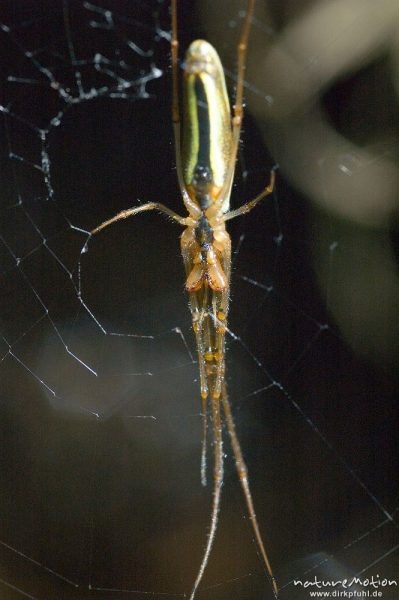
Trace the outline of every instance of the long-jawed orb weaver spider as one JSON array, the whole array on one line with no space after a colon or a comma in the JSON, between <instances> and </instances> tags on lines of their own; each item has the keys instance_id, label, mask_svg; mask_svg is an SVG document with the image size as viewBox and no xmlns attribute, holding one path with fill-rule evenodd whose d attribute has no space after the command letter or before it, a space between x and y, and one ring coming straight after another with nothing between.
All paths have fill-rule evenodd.
<instances>
[{"instance_id":1,"label":"long-jawed orb weaver spider","mask_svg":"<svg viewBox=\"0 0 399 600\"><path fill-rule=\"evenodd\" d=\"M236 93L233 116L231 114L222 64L215 49L205 40L194 40L187 50L184 66L184 110L183 145L181 141L178 76L177 0L171 0L172 20L171 52L172 62L172 110L178 183L188 216L182 217L162 204L151 202L122 211L90 232L94 235L116 221L156 209L186 228L181 237L181 249L187 277L185 286L190 298L189 303L197 346L202 406L203 428L201 463L201 482L206 485L206 450L208 401L211 407L214 455L214 486L210 528L204 553L190 597L193 600L207 564L217 529L223 474L222 417L225 421L230 438L237 471L244 495L256 542L272 584L274 594L277 599L278 589L262 539L254 508L246 467L236 433L225 382L225 339L229 301L229 285L231 266L231 241L225 227L227 221L248 212L273 191L275 176L273 169L269 184L259 195L236 210L230 210L230 198L243 116L243 88L248 39L255 0L247 0L247 6L238 46L238 69Z\"/></svg>"}]
</instances>

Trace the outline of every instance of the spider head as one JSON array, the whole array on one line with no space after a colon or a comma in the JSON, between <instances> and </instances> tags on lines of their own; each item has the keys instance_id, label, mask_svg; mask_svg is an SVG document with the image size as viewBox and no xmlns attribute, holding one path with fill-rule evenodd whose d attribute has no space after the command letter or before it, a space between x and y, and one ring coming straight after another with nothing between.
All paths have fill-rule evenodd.
<instances>
[{"instance_id":1,"label":"spider head","mask_svg":"<svg viewBox=\"0 0 399 600\"><path fill-rule=\"evenodd\" d=\"M199 218L197 226L195 230L195 236L198 243L203 250L207 250L214 240L213 231L206 216L204 214Z\"/></svg>"}]
</instances>

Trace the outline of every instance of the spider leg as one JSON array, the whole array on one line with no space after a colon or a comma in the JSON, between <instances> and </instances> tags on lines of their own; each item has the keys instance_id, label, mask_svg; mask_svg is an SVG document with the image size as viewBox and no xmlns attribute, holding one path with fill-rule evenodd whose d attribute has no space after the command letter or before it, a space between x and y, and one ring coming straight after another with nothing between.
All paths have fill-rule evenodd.
<instances>
[{"instance_id":1,"label":"spider leg","mask_svg":"<svg viewBox=\"0 0 399 600\"><path fill-rule=\"evenodd\" d=\"M238 68L236 92L234 107L234 114L232 120L232 132L233 136L229 162L227 170L228 175L219 197L224 198L230 193L234 176L235 166L239 144L242 123L244 111L243 106L243 97L244 77L246 65L246 59L250 26L254 11L255 0L247 0L247 6L238 46L237 55Z\"/></svg>"},{"instance_id":2,"label":"spider leg","mask_svg":"<svg viewBox=\"0 0 399 600\"><path fill-rule=\"evenodd\" d=\"M174 136L175 158L177 175L179 186L183 199L184 204L191 215L195 217L199 217L201 213L200 209L190 197L187 191L184 181L181 156L181 123L179 103L178 80L178 52L179 44L177 32L177 11L176 0L172 0L172 6L171 10L172 16L171 51L172 79L172 116Z\"/></svg>"},{"instance_id":3,"label":"spider leg","mask_svg":"<svg viewBox=\"0 0 399 600\"><path fill-rule=\"evenodd\" d=\"M128 218L142 212L153 210L157 210L165 214L183 226L187 226L191 221L191 217L182 217L167 207L162 204L153 202L150 202L145 204L121 211L112 218L105 221L91 231L91 234L95 234L112 224L120 220Z\"/></svg>"},{"instance_id":4,"label":"spider leg","mask_svg":"<svg viewBox=\"0 0 399 600\"><path fill-rule=\"evenodd\" d=\"M208 405L208 398L209 390L207 378L205 361L206 349L209 345L209 333L208 322L209 318L207 314L208 292L207 285L201 290L202 297L197 294L191 294L191 307L196 306L197 311L193 313L193 328L195 333L198 355L198 361L200 376L201 402L203 427L201 446L201 482L204 487L207 483L206 471L207 457L207 437Z\"/></svg>"},{"instance_id":5,"label":"spider leg","mask_svg":"<svg viewBox=\"0 0 399 600\"><path fill-rule=\"evenodd\" d=\"M201 484L205 487L207 484L207 477L206 473L207 467L207 440L208 418L208 396L201 396L202 421L203 427L201 445Z\"/></svg>"},{"instance_id":6,"label":"spider leg","mask_svg":"<svg viewBox=\"0 0 399 600\"><path fill-rule=\"evenodd\" d=\"M222 268L228 283L226 287L222 292L213 292L213 325L215 334L215 354L214 356L216 364L215 392L220 396L225 375L225 337L229 303L229 286L231 267L231 242L230 237L225 230L215 235L214 247L217 252L220 262Z\"/></svg>"},{"instance_id":7,"label":"spider leg","mask_svg":"<svg viewBox=\"0 0 399 600\"><path fill-rule=\"evenodd\" d=\"M237 209L228 212L222 217L224 221L230 220L236 217L249 212L264 198L273 192L274 187L275 183L275 171L274 168L271 172L270 181L266 188L258 195L252 200L244 204Z\"/></svg>"},{"instance_id":8,"label":"spider leg","mask_svg":"<svg viewBox=\"0 0 399 600\"><path fill-rule=\"evenodd\" d=\"M213 432L214 444L214 481L213 496L211 516L211 523L206 545L202 560L189 600L193 600L206 568L215 537L217 528L223 478L223 458L222 435L220 408L220 402L219 398L215 398L211 394Z\"/></svg>"},{"instance_id":9,"label":"spider leg","mask_svg":"<svg viewBox=\"0 0 399 600\"><path fill-rule=\"evenodd\" d=\"M226 385L223 385L222 399L224 412L227 426L235 459L237 472L246 502L248 512L258 547L270 578L272 585L275 598L278 598L278 590L277 583L272 571L271 565L264 546L254 508L253 501L249 485L247 469L236 433L230 404L227 393Z\"/></svg>"},{"instance_id":10,"label":"spider leg","mask_svg":"<svg viewBox=\"0 0 399 600\"><path fill-rule=\"evenodd\" d=\"M192 325L196 340L200 381L200 385L203 427L201 449L201 481L202 485L206 486L206 464L207 442L207 410L209 389L206 372L205 357L207 343L209 347L209 328L207 312L208 298L208 289L206 285L197 290L189 293L190 310L192 315ZM194 228L188 227L183 233L181 237L181 249L187 277L189 276L192 271L195 257L198 253L198 245L195 238Z\"/></svg>"}]
</instances>

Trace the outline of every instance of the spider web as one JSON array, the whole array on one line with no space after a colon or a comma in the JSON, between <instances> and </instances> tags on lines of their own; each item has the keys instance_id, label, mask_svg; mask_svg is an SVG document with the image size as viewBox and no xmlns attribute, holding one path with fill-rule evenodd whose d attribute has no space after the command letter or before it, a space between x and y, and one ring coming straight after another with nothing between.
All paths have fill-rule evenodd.
<instances>
[{"instance_id":1,"label":"spider web","mask_svg":"<svg viewBox=\"0 0 399 600\"><path fill-rule=\"evenodd\" d=\"M178 243L179 229L158 215L144 214L113 226L92 239L88 231L123 208L154 199L182 213L176 181L170 119L169 24L168 2L65 2L3 2L1 9L2 78L1 107L2 200L0 233L1 279L1 457L0 586L2 598L182 598L189 593L203 551L209 518L211 490L200 486L199 467L201 421L196 359ZM343 263L355 262L359 228L351 241L336 218L323 215L285 183L283 161L276 191L256 212L231 224L234 253L232 300L227 354L228 384L240 440L247 460L258 518L281 590L281 598L309 598L309 591L295 586L294 579L340 579L356 575L394 578L398 570L398 493L394 455L396 353L384 354L384 366L362 351L362 337L355 343L337 324L332 301L343 289ZM227 458L219 531L198 597L211 600L272 598L272 593L258 557L232 461ZM266 182L273 162L266 154L258 131L248 114L232 202L236 205L255 196ZM229 27L220 52L236 45L241 12L230 6L231 14L219 20ZM180 13L182 47L201 33L187 4ZM272 102L249 78L245 87L266 107ZM254 34L276 34L262 15L253 23ZM399 598L397 589L386 588L381 598ZM325 156L318 156L322 182ZM386 331L397 323L387 315ZM385 156L386 148L377 147L377 156ZM337 95L325 99L334 107Z\"/></svg>"}]
</instances>

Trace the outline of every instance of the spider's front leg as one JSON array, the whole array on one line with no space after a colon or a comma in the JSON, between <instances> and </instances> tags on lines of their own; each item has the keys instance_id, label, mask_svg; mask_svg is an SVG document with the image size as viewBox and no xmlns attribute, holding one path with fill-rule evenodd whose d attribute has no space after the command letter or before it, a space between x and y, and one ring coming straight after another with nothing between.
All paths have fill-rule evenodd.
<instances>
[{"instance_id":1,"label":"spider's front leg","mask_svg":"<svg viewBox=\"0 0 399 600\"><path fill-rule=\"evenodd\" d=\"M202 418L203 426L201 460L201 481L202 485L206 486L206 456L207 434L208 383L206 375L204 358L206 349L206 342L204 338L204 324L206 317L206 309L208 301L207 294L208 290L201 289L196 291L188 289L189 293L189 305L192 317L193 329L196 338L200 383ZM189 278L195 267L198 254L198 245L195 238L195 227L188 226L184 231L181 237L181 248L187 279Z\"/></svg>"},{"instance_id":2,"label":"spider's front leg","mask_svg":"<svg viewBox=\"0 0 399 600\"><path fill-rule=\"evenodd\" d=\"M206 480L206 448L208 396L211 395L211 401L218 401L220 397L225 368L224 363L224 344L229 295L229 285L231 254L231 242L223 223L219 224L212 218L212 243L202 243L198 242L200 235L198 221L196 227L187 227L181 236L181 248L187 277L186 288L189 294L190 307L197 346L203 421L203 431L201 461L201 481L205 486Z\"/></svg>"},{"instance_id":3,"label":"spider's front leg","mask_svg":"<svg viewBox=\"0 0 399 600\"><path fill-rule=\"evenodd\" d=\"M211 219L212 242L198 242L200 225L186 227L181 238L181 248L187 277L186 282L186 289L190 295L190 308L192 315L194 332L196 336L200 374L201 398L206 399L211 388L212 394L216 397L220 396L221 382L223 375L224 343L229 297L229 284L231 264L231 242L223 223ZM211 363L216 364L216 369L211 370L205 367Z\"/></svg>"},{"instance_id":4,"label":"spider's front leg","mask_svg":"<svg viewBox=\"0 0 399 600\"><path fill-rule=\"evenodd\" d=\"M222 222L217 217L213 217L206 223L199 219L195 227L189 227L182 233L181 244L182 252L187 275L186 288L190 295L190 306L197 345L201 390L203 425L203 432L201 462L201 482L206 484L206 444L208 395L212 411L213 449L214 453L213 482L213 499L209 532L203 556L190 598L193 600L207 564L216 534L223 478L223 449L221 415L221 398L224 384L225 366L224 345L228 307L231 252L231 242Z\"/></svg>"},{"instance_id":5,"label":"spider's front leg","mask_svg":"<svg viewBox=\"0 0 399 600\"><path fill-rule=\"evenodd\" d=\"M224 224L217 221L213 224L213 248L225 277L226 285L219 289L213 289L212 308L212 318L214 333L214 347L213 360L215 364L215 379L213 389L213 395L216 399L220 397L225 374L225 335L227 327L227 320L229 305L229 297L230 287L229 287L231 268L231 239L225 228Z\"/></svg>"}]
</instances>

